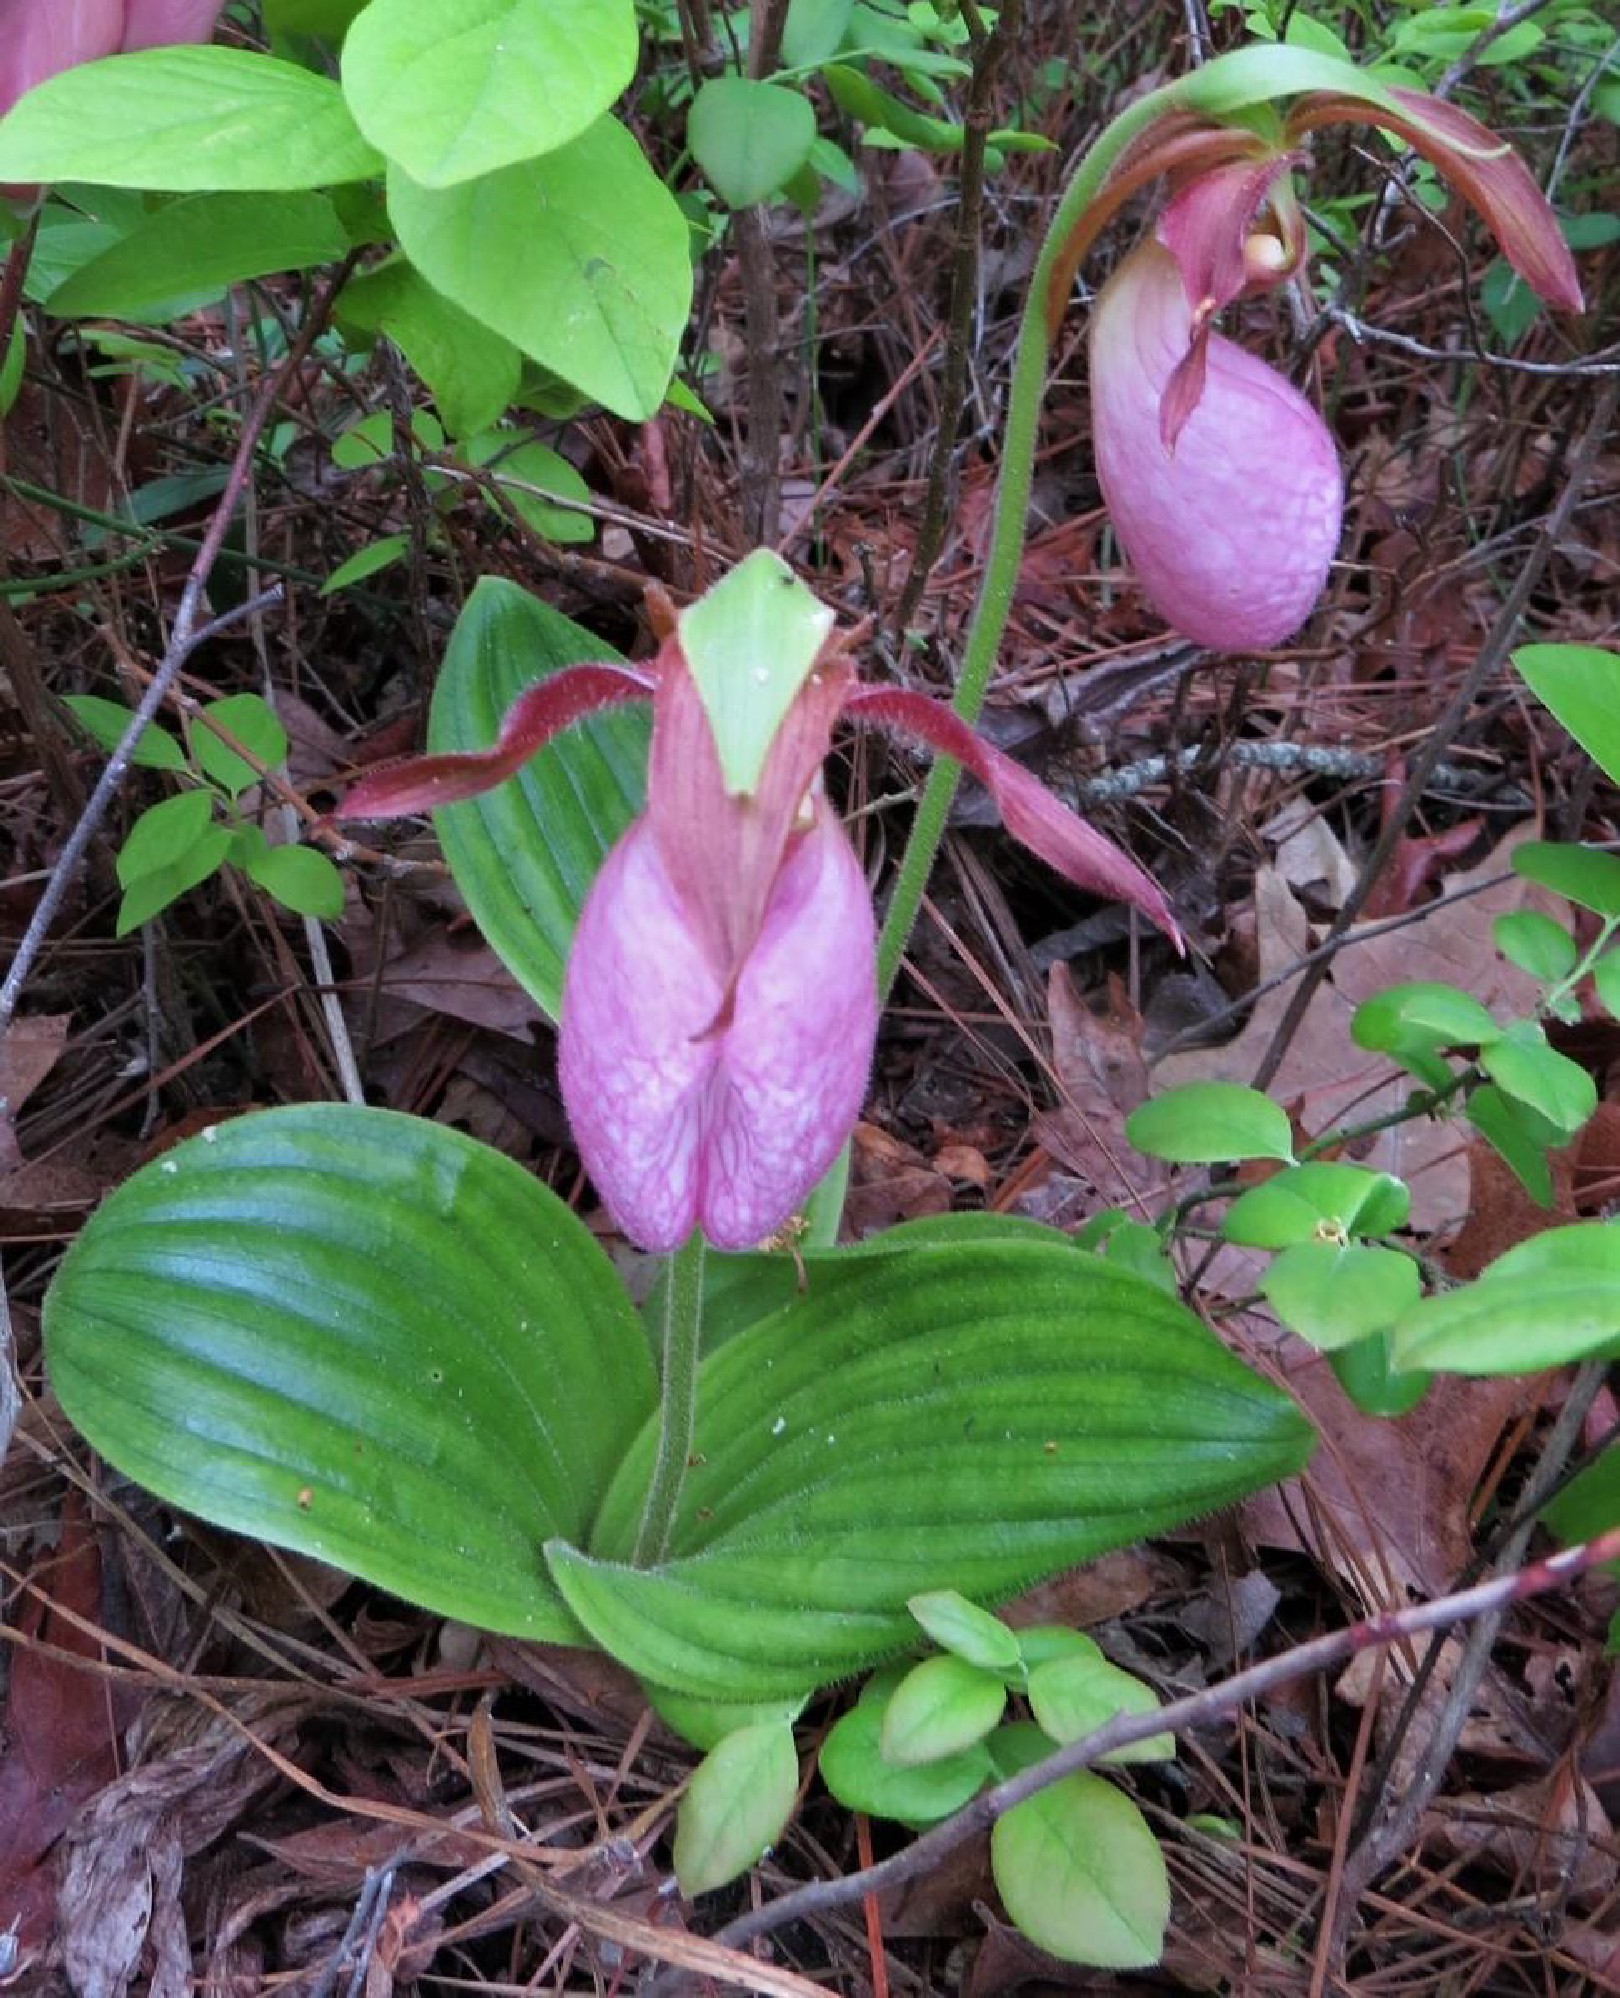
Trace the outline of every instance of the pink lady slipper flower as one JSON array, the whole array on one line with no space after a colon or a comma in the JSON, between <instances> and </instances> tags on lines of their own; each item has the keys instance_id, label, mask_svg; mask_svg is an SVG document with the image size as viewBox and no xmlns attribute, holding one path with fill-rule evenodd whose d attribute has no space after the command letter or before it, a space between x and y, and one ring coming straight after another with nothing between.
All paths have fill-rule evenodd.
<instances>
[{"instance_id":1,"label":"pink lady slipper flower","mask_svg":"<svg viewBox=\"0 0 1620 1998\"><path fill-rule=\"evenodd\" d=\"M0 0L0 113L9 110L19 97L47 78L72 67L118 53L154 47L208 41L225 0Z\"/></svg>"},{"instance_id":2,"label":"pink lady slipper flower","mask_svg":"<svg viewBox=\"0 0 1620 1998\"><path fill-rule=\"evenodd\" d=\"M1131 902L1176 938L1163 894L1134 862L938 703L910 691L861 687L832 634L833 618L773 555L758 551L682 615L649 667L593 664L562 670L518 697L490 751L425 757L368 775L345 797L343 816L362 819L422 810L472 796L513 775L553 734L616 702L652 698L653 722L646 809L609 852L585 900L567 964L560 1018L559 1073L580 1157L618 1227L646 1250L670 1251L698 1227L721 1249L753 1247L789 1219L832 1164L853 1127L866 1091L878 1020L873 904L860 864L824 792L820 770L841 713L901 729L965 764L996 797L1008 829L1062 874L1090 890Z\"/></svg>"},{"instance_id":3,"label":"pink lady slipper flower","mask_svg":"<svg viewBox=\"0 0 1620 1998\"><path fill-rule=\"evenodd\" d=\"M65 70L112 55L148 48L209 41L225 0L0 0L0 116L11 109L17 100L40 83ZM38 189L23 187L0 187L0 193L29 199Z\"/></svg>"},{"instance_id":4,"label":"pink lady slipper flower","mask_svg":"<svg viewBox=\"0 0 1620 1998\"><path fill-rule=\"evenodd\" d=\"M1090 329L1091 381L1097 472L1119 540L1154 607L1182 634L1213 649L1242 650L1279 645L1304 622L1323 587L1341 532L1342 480L1333 439L1311 403L1277 372L1214 330L1215 314L1238 298L1278 286L1300 269L1306 238L1288 177L1302 137L1317 126L1353 121L1391 129L1439 169L1486 218L1513 267L1551 304L1578 311L1583 303L1572 259L1550 207L1521 160L1473 118L1421 93L1391 88L1375 107L1350 96L1306 95L1273 140L1247 128L1212 126L1179 111L1165 115L1129 145L1066 248L1052 302L1065 297L1084 249L1127 197L1163 173L1173 187L1152 237L1128 254L1098 297Z\"/></svg>"}]
</instances>

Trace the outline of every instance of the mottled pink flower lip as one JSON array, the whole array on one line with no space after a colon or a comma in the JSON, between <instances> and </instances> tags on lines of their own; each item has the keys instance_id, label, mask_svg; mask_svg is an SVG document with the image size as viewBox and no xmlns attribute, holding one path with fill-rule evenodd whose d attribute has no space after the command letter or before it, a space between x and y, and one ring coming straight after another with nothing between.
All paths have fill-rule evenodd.
<instances>
[{"instance_id":1,"label":"mottled pink flower lip","mask_svg":"<svg viewBox=\"0 0 1620 1998\"><path fill-rule=\"evenodd\" d=\"M716 733L676 630L646 668L603 663L569 667L524 692L508 711L492 749L419 758L368 774L345 797L341 816L373 819L471 798L512 775L556 732L621 701L653 699L647 807L608 854L584 903L567 964L560 1021L559 1074L572 1128L593 1183L621 1231L647 1250L671 1250L698 1227L720 1248L753 1247L796 1213L846 1143L864 1100L877 1029L876 928L869 888L848 839L823 794L820 772L840 714L906 733L965 764L996 797L1009 831L1076 884L1134 904L1181 943L1164 895L1138 865L939 703L907 690L861 686L838 643L824 643L773 729L748 788L728 788Z\"/></svg>"},{"instance_id":2,"label":"mottled pink flower lip","mask_svg":"<svg viewBox=\"0 0 1620 1998\"><path fill-rule=\"evenodd\" d=\"M1490 224L1512 266L1549 302L1570 310L1582 305L1574 264L1553 212L1521 159L1474 119L1420 93L1396 89L1372 103L1350 95L1306 94L1272 133L1205 122L1183 110L1167 112L1129 144L1064 244L1046 300L1049 321L1065 301L1081 256L1125 199L1162 175L1171 186L1152 241L1128 255L1094 307L1091 343L1092 407L1099 478L1119 540L1155 609L1180 633L1215 650L1267 649L1285 642L1304 623L1327 577L1340 529L1343 489L1332 440L1322 420L1290 383L1214 331L1218 313L1241 297L1279 286L1304 263L1306 233L1290 180L1306 135L1325 125L1374 122L1398 135L1439 168Z\"/></svg>"},{"instance_id":3,"label":"mottled pink flower lip","mask_svg":"<svg viewBox=\"0 0 1620 1998\"><path fill-rule=\"evenodd\" d=\"M1305 622L1320 594L1338 543L1342 511L1342 477L1333 440L1311 403L1265 363L1205 325L1199 341L1198 393L1167 441L1165 411L1194 334L1195 317L1171 252L1150 239L1132 252L1107 284L1094 307L1091 337L1093 435L1099 479L1119 543L1154 608L1182 635L1218 651L1264 650L1283 643Z\"/></svg>"}]
</instances>

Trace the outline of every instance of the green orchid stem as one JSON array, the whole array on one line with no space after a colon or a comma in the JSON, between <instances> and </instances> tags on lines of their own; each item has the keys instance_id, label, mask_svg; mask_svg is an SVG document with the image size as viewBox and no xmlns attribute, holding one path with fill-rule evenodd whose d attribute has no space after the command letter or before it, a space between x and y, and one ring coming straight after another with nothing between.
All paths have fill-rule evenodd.
<instances>
[{"instance_id":1,"label":"green orchid stem","mask_svg":"<svg viewBox=\"0 0 1620 1998\"><path fill-rule=\"evenodd\" d=\"M660 1384L660 1424L656 1460L632 1556L633 1566L644 1567L659 1562L668 1549L693 1439L703 1308L703 1273L706 1245L701 1229L695 1229L684 1245L669 1257L664 1295Z\"/></svg>"},{"instance_id":2,"label":"green orchid stem","mask_svg":"<svg viewBox=\"0 0 1620 1998\"><path fill-rule=\"evenodd\" d=\"M1099 137L1072 174L1046 233L1025 302L1010 393L989 548L953 703L954 712L971 725L978 719L1011 610L1023 554L1039 422L1051 347L1048 295L1067 241L1124 147L1142 129L1177 103L1183 86L1178 81L1130 105ZM945 828L960 773L959 764L941 757L930 771L901 862L878 947L879 994L886 999L894 983Z\"/></svg>"}]
</instances>

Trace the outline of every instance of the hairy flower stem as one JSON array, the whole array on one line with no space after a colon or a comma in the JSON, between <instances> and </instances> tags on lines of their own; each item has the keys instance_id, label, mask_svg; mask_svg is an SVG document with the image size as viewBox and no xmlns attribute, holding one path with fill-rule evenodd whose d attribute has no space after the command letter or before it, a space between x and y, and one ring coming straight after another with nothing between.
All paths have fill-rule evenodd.
<instances>
[{"instance_id":1,"label":"hairy flower stem","mask_svg":"<svg viewBox=\"0 0 1620 1998\"><path fill-rule=\"evenodd\" d=\"M655 1565L667 1551L692 1444L702 1323L705 1237L696 1227L683 1246L669 1257L663 1305L658 1449L632 1557L634 1566Z\"/></svg>"},{"instance_id":2,"label":"hairy flower stem","mask_svg":"<svg viewBox=\"0 0 1620 1998\"><path fill-rule=\"evenodd\" d=\"M1132 104L1101 134L1071 176L1045 236L1024 306L1008 406L989 548L953 703L956 714L971 725L982 710L992 670L1010 614L1024 548L1038 427L1051 347L1052 284L1064 267L1064 252L1077 223L1129 139L1173 104L1180 86L1172 83ZM901 862L878 948L878 991L886 998L895 980L943 834L960 772L959 764L942 756L931 769Z\"/></svg>"}]
</instances>

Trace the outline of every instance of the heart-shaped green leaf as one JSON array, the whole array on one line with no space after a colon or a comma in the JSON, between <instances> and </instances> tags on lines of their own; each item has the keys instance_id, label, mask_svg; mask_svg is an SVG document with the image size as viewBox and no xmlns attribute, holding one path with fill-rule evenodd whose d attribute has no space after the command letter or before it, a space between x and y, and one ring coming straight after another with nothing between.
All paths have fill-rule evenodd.
<instances>
[{"instance_id":1,"label":"heart-shaped green leaf","mask_svg":"<svg viewBox=\"0 0 1620 1998\"><path fill-rule=\"evenodd\" d=\"M816 137L815 114L809 101L799 89L728 75L703 82L688 113L688 143L695 159L723 201L734 210L768 200L785 186L806 160Z\"/></svg>"},{"instance_id":2,"label":"heart-shaped green leaf","mask_svg":"<svg viewBox=\"0 0 1620 1998\"><path fill-rule=\"evenodd\" d=\"M700 1371L696 1435L668 1562L651 1571L626 1567L653 1461L651 1426L636 1441L604 1504L589 1545L549 1549L559 1588L598 1641L649 1679L713 1697L753 1698L802 1690L854 1672L915 1642L909 1599L948 1586L980 1601L1004 1598L1030 1581L1215 1508L1299 1467L1311 1433L1288 1398L1243 1368L1174 1299L1055 1240L916 1244L907 1255L818 1257L806 1288L709 1353Z\"/></svg>"},{"instance_id":3,"label":"heart-shaped green leaf","mask_svg":"<svg viewBox=\"0 0 1620 1998\"><path fill-rule=\"evenodd\" d=\"M564 967L578 912L608 848L639 810L644 793L648 715L637 708L599 715L555 738L515 778L478 798L442 808L433 815L445 857L484 937L540 1006L555 1019L559 1011ZM457 623L435 689L427 736L432 752L483 749L495 740L503 714L523 689L570 663L618 658L612 648L508 581L481 578Z\"/></svg>"},{"instance_id":4,"label":"heart-shaped green leaf","mask_svg":"<svg viewBox=\"0 0 1620 1998\"><path fill-rule=\"evenodd\" d=\"M441 1125L383 1111L322 1105L266 1111L218 1126L147 1166L102 1205L69 1253L46 1303L45 1340L52 1383L75 1426L113 1463L167 1500L218 1524L334 1562L408 1599L491 1630L568 1641L579 1633L546 1577L539 1548L550 1535L583 1534L629 1438L646 1420L655 1392L645 1343L612 1266L564 1205L505 1157Z\"/></svg>"},{"instance_id":5,"label":"heart-shaped green leaf","mask_svg":"<svg viewBox=\"0 0 1620 1998\"><path fill-rule=\"evenodd\" d=\"M378 149L426 186L448 186L550 151L578 135L610 106L632 79L639 45L632 0L437 0L428 8L416 0L372 0L356 21L343 49L343 87L359 126Z\"/></svg>"},{"instance_id":6,"label":"heart-shaped green leaf","mask_svg":"<svg viewBox=\"0 0 1620 1998\"><path fill-rule=\"evenodd\" d=\"M485 325L578 390L630 421L646 420L662 405L690 309L693 283L689 223L627 129L606 116L557 151L448 188L425 188L396 165L389 170L389 212L404 249L431 284Z\"/></svg>"}]
</instances>

